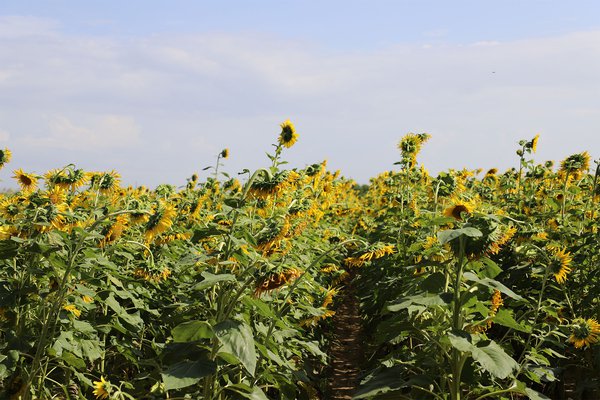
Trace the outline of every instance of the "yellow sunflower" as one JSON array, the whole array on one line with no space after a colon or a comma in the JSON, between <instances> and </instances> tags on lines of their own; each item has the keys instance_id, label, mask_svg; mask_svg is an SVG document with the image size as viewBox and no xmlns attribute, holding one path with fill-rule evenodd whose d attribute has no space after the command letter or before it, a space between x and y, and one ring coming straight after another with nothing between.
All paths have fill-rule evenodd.
<instances>
[{"instance_id":1,"label":"yellow sunflower","mask_svg":"<svg viewBox=\"0 0 600 400\"><path fill-rule=\"evenodd\" d=\"M1 168L7 163L11 161L12 155L11 151L7 148L3 148L5 149L0 149L0 168Z\"/></svg>"},{"instance_id":2,"label":"yellow sunflower","mask_svg":"<svg viewBox=\"0 0 600 400\"><path fill-rule=\"evenodd\" d=\"M530 147L534 154L536 152L537 148L537 146L539 138L540 135L538 133L532 140L529 144Z\"/></svg>"},{"instance_id":3,"label":"yellow sunflower","mask_svg":"<svg viewBox=\"0 0 600 400\"><path fill-rule=\"evenodd\" d=\"M94 389L93 393L96 397L98 399L106 399L109 397L110 391L110 382L105 380L103 376L102 376L100 381L95 381L93 382L94 386Z\"/></svg>"},{"instance_id":4,"label":"yellow sunflower","mask_svg":"<svg viewBox=\"0 0 600 400\"><path fill-rule=\"evenodd\" d=\"M584 346L590 346L590 345L598 342L598 337L600 334L600 325L594 318L585 320L583 318L579 318L574 320L572 326L572 333L568 340L571 344L572 342L576 348L581 348Z\"/></svg>"},{"instance_id":5,"label":"yellow sunflower","mask_svg":"<svg viewBox=\"0 0 600 400\"><path fill-rule=\"evenodd\" d=\"M566 281L568 273L572 272L571 271L570 264L571 264L572 258L569 252L567 252L565 248L560 249L553 247L549 247L550 255L550 261L548 267L558 283L563 283Z\"/></svg>"},{"instance_id":6,"label":"yellow sunflower","mask_svg":"<svg viewBox=\"0 0 600 400\"><path fill-rule=\"evenodd\" d=\"M279 138L279 143L287 148L289 148L295 144L298 138L298 134L297 134L294 126L289 119L280 125L282 129Z\"/></svg>"},{"instance_id":7,"label":"yellow sunflower","mask_svg":"<svg viewBox=\"0 0 600 400\"><path fill-rule=\"evenodd\" d=\"M222 150L220 154L220 157L225 159L229 157L229 150L230 149L226 148Z\"/></svg>"},{"instance_id":8,"label":"yellow sunflower","mask_svg":"<svg viewBox=\"0 0 600 400\"><path fill-rule=\"evenodd\" d=\"M153 238L166 231L171 227L173 223L173 219L177 214L175 208L171 205L166 205L157 210L149 219L145 227L145 238L147 242L151 242Z\"/></svg>"},{"instance_id":9,"label":"yellow sunflower","mask_svg":"<svg viewBox=\"0 0 600 400\"><path fill-rule=\"evenodd\" d=\"M469 202L455 202L455 204L449 207L444 210L443 215L448 217L452 217L457 220L462 220L463 214L470 214L473 212L474 208L473 204Z\"/></svg>"},{"instance_id":10,"label":"yellow sunflower","mask_svg":"<svg viewBox=\"0 0 600 400\"><path fill-rule=\"evenodd\" d=\"M566 173L570 173L585 172L589 170L590 164L590 156L588 152L584 150L584 152L572 155L567 158L561 162L560 172Z\"/></svg>"},{"instance_id":11,"label":"yellow sunflower","mask_svg":"<svg viewBox=\"0 0 600 400\"><path fill-rule=\"evenodd\" d=\"M300 277L301 273L298 269L292 268L279 273L275 273L270 275L263 280L259 281L255 289L254 294L258 298L262 293L277 289L287 284L289 284L299 277Z\"/></svg>"},{"instance_id":12,"label":"yellow sunflower","mask_svg":"<svg viewBox=\"0 0 600 400\"><path fill-rule=\"evenodd\" d=\"M76 318L80 317L81 313L81 312L76 306L72 304L70 304L63 306L63 308L64 310L69 312L75 316Z\"/></svg>"},{"instance_id":13,"label":"yellow sunflower","mask_svg":"<svg viewBox=\"0 0 600 400\"><path fill-rule=\"evenodd\" d=\"M35 175L26 173L22 169L18 169L13 171L14 175L13 178L15 178L23 191L28 192L36 189L37 182L38 178Z\"/></svg>"}]
</instances>

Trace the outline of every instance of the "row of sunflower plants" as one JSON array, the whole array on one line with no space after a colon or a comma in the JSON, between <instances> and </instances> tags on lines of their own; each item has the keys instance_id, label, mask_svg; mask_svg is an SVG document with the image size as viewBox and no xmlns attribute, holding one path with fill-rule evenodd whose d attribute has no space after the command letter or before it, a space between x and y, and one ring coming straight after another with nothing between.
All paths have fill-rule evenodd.
<instances>
[{"instance_id":1,"label":"row of sunflower plants","mask_svg":"<svg viewBox=\"0 0 600 400\"><path fill-rule=\"evenodd\" d=\"M598 281L598 161L594 171L590 171L590 156L586 151L566 158L554 172L552 162L537 164L529 158L536 152L539 137L519 142L519 167L500 174L493 168L478 179L479 171L451 170L432 177L416 160L420 148L430 137L426 134L408 134L398 144L402 157L399 171L386 172L373 179L363 200L364 213L355 221L355 230L371 243L387 242L394 245L398 252L388 257L374 260L360 268L357 283L362 289L362 307L369 335L369 362L356 398L433 399L501 399L594 398L598 396L600 368Z\"/></svg>"},{"instance_id":2,"label":"row of sunflower plants","mask_svg":"<svg viewBox=\"0 0 600 400\"><path fill-rule=\"evenodd\" d=\"M229 156L227 148L219 153L211 174L203 183L195 174L180 188L165 184L154 189L121 187L119 175L115 171L91 173L71 165L40 175L17 170L13 173L22 190L1 195L0 204L0 397L11 399L182 399L186 398L221 399L314 398L325 389L322 377L327 340L319 326L332 314L331 305L345 274L342 261L366 246L351 233L352 215L361 213L361 205L353 190L354 183L326 170L326 162L299 169L284 170L283 152L299 138L291 122L285 121L270 158L270 166L252 173L244 171L244 183L218 170ZM11 152L5 148L0 155L2 167L10 161Z\"/></svg>"}]
</instances>

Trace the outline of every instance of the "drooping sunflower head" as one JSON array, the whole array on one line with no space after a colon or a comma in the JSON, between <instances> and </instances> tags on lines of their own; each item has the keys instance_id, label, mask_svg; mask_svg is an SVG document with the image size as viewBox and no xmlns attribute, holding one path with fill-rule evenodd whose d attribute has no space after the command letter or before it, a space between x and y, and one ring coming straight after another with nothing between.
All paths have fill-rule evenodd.
<instances>
[{"instance_id":1,"label":"drooping sunflower head","mask_svg":"<svg viewBox=\"0 0 600 400\"><path fill-rule=\"evenodd\" d=\"M596 320L592 318L586 320L582 318L578 318L574 320L572 326L571 324L572 333L568 340L571 344L572 342L576 348L581 348L584 346L590 346L590 345L598 342L598 337L600 334L600 325Z\"/></svg>"},{"instance_id":2,"label":"drooping sunflower head","mask_svg":"<svg viewBox=\"0 0 600 400\"><path fill-rule=\"evenodd\" d=\"M151 242L156 236L168 230L172 226L174 217L177 215L177 211L175 209L172 205L161 205L149 219L145 227L145 231L144 235L147 242Z\"/></svg>"},{"instance_id":3,"label":"drooping sunflower head","mask_svg":"<svg viewBox=\"0 0 600 400\"><path fill-rule=\"evenodd\" d=\"M229 150L230 149L227 148L223 149L220 153L220 157L225 159L229 157Z\"/></svg>"},{"instance_id":4,"label":"drooping sunflower head","mask_svg":"<svg viewBox=\"0 0 600 400\"><path fill-rule=\"evenodd\" d=\"M463 220L463 217L468 215L472 213L474 209L473 204L469 202L455 202L453 205L445 209L443 213L444 216L451 217L457 220Z\"/></svg>"},{"instance_id":5,"label":"drooping sunflower head","mask_svg":"<svg viewBox=\"0 0 600 400\"><path fill-rule=\"evenodd\" d=\"M26 173L22 169L18 169L13 171L14 175L13 178L15 178L23 191L28 192L34 190L36 187L38 178L35 175Z\"/></svg>"},{"instance_id":6,"label":"drooping sunflower head","mask_svg":"<svg viewBox=\"0 0 600 400\"><path fill-rule=\"evenodd\" d=\"M100 193L107 194L119 187L120 181L120 176L117 172L113 171L105 172L95 173L91 174L90 181L90 185L95 188L100 190Z\"/></svg>"},{"instance_id":7,"label":"drooping sunflower head","mask_svg":"<svg viewBox=\"0 0 600 400\"><path fill-rule=\"evenodd\" d=\"M530 149L534 154L536 151L539 138L540 135L538 133L531 141L527 142L525 147L528 149Z\"/></svg>"},{"instance_id":8,"label":"drooping sunflower head","mask_svg":"<svg viewBox=\"0 0 600 400\"><path fill-rule=\"evenodd\" d=\"M111 386L110 382L108 381L102 376L100 381L94 381L93 383L94 385L94 389L93 393L97 399L106 399L110 396Z\"/></svg>"},{"instance_id":9,"label":"drooping sunflower head","mask_svg":"<svg viewBox=\"0 0 600 400\"><path fill-rule=\"evenodd\" d=\"M548 253L550 260L548 264L549 272L554 275L555 278L558 283L563 283L566 281L568 273L572 272L571 271L570 265L572 261L572 258L569 252L567 252L565 248L561 248L550 246L548 249Z\"/></svg>"},{"instance_id":10,"label":"drooping sunflower head","mask_svg":"<svg viewBox=\"0 0 600 400\"><path fill-rule=\"evenodd\" d=\"M584 151L585 152L575 154L568 157L564 160L561 163L560 171L564 173L571 173L584 172L588 171L590 164L590 156L588 152Z\"/></svg>"},{"instance_id":11,"label":"drooping sunflower head","mask_svg":"<svg viewBox=\"0 0 600 400\"><path fill-rule=\"evenodd\" d=\"M0 149L0 168L1 168L7 163L11 161L12 155L11 151L7 148L3 148L5 149Z\"/></svg>"},{"instance_id":12,"label":"drooping sunflower head","mask_svg":"<svg viewBox=\"0 0 600 400\"><path fill-rule=\"evenodd\" d=\"M255 297L259 297L262 293L277 289L287 284L289 284L299 277L303 273L295 268L291 268L283 271L279 273L272 273L257 282L254 293Z\"/></svg>"},{"instance_id":13,"label":"drooping sunflower head","mask_svg":"<svg viewBox=\"0 0 600 400\"><path fill-rule=\"evenodd\" d=\"M298 138L298 134L297 134L294 126L289 119L280 124L282 130L279 136L279 144L289 148L295 144Z\"/></svg>"}]
</instances>

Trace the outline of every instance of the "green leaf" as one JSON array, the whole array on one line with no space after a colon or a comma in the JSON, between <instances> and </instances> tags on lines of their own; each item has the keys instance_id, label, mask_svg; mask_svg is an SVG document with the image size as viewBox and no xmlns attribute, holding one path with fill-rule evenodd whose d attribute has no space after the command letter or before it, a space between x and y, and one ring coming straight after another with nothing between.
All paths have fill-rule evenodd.
<instances>
[{"instance_id":1,"label":"green leaf","mask_svg":"<svg viewBox=\"0 0 600 400\"><path fill-rule=\"evenodd\" d=\"M18 351L14 350L9 350L7 355L0 355L0 379L6 378L12 374L16 368L20 356Z\"/></svg>"},{"instance_id":2,"label":"green leaf","mask_svg":"<svg viewBox=\"0 0 600 400\"><path fill-rule=\"evenodd\" d=\"M500 309L494 317L493 322L506 327L514 329L521 332L530 333L532 327L519 324L513 317L511 310L504 309Z\"/></svg>"},{"instance_id":3,"label":"green leaf","mask_svg":"<svg viewBox=\"0 0 600 400\"><path fill-rule=\"evenodd\" d=\"M88 358L92 362L98 359L102 356L102 350L100 346L100 342L97 340L87 340L81 339L83 340L79 340L81 348L82 348L84 356Z\"/></svg>"},{"instance_id":4,"label":"green leaf","mask_svg":"<svg viewBox=\"0 0 600 400\"><path fill-rule=\"evenodd\" d=\"M20 245L13 240L3 240L5 241L0 241L0 259L8 259L12 258L17 255L19 246Z\"/></svg>"},{"instance_id":5,"label":"green leaf","mask_svg":"<svg viewBox=\"0 0 600 400\"><path fill-rule=\"evenodd\" d=\"M211 327L209 323L205 321L189 321L180 324L173 329L172 330L172 334L174 342L178 342L180 343L197 341L203 339L209 339L214 336Z\"/></svg>"},{"instance_id":6,"label":"green leaf","mask_svg":"<svg viewBox=\"0 0 600 400\"><path fill-rule=\"evenodd\" d=\"M373 377L361 386L352 399L354 400L371 398L375 396L413 386L426 387L431 383L431 378L426 376L415 376L407 381L405 381L401 378L406 371L406 367L402 366L394 366L394 367L382 369L376 372Z\"/></svg>"},{"instance_id":7,"label":"green leaf","mask_svg":"<svg viewBox=\"0 0 600 400\"><path fill-rule=\"evenodd\" d=\"M221 274L215 275L205 271L200 275L205 279L192 287L193 290L202 290L214 286L216 283L226 281L236 281L235 276L231 274Z\"/></svg>"},{"instance_id":8,"label":"green leaf","mask_svg":"<svg viewBox=\"0 0 600 400\"><path fill-rule=\"evenodd\" d=\"M481 271L480 273L483 277L492 279L494 278L502 272L502 270L495 262L490 259L484 256L481 260L485 266Z\"/></svg>"},{"instance_id":9,"label":"green leaf","mask_svg":"<svg viewBox=\"0 0 600 400\"><path fill-rule=\"evenodd\" d=\"M199 359L201 360L191 361L186 360L177 363L169 367L165 372L161 373L162 379L165 386L165 390L172 390L187 387L195 384L199 382L201 378L208 376L216 372L217 366L213 361L206 359Z\"/></svg>"},{"instance_id":10,"label":"green leaf","mask_svg":"<svg viewBox=\"0 0 600 400\"><path fill-rule=\"evenodd\" d=\"M89 323L85 321L82 321L75 319L73 321L73 328L78 332L85 334L92 334L96 332L96 331L93 326Z\"/></svg>"},{"instance_id":11,"label":"green leaf","mask_svg":"<svg viewBox=\"0 0 600 400\"><path fill-rule=\"evenodd\" d=\"M504 379L511 375L513 371L518 368L517 362L504 351L496 342L492 341L481 342L476 345L470 342L467 338L449 333L448 337L452 346L460 351L471 354L474 360L486 371L498 378Z\"/></svg>"},{"instance_id":12,"label":"green leaf","mask_svg":"<svg viewBox=\"0 0 600 400\"><path fill-rule=\"evenodd\" d=\"M482 237L482 232L476 228L470 227L465 227L465 228L450 230L446 230L438 232L437 236L439 241L442 245L447 243L463 235L469 237Z\"/></svg>"},{"instance_id":13,"label":"green leaf","mask_svg":"<svg viewBox=\"0 0 600 400\"><path fill-rule=\"evenodd\" d=\"M251 387L242 383L238 383L240 384L235 384L226 386L225 389L230 390L241 395L242 396L248 399L255 400L268 400L268 398L262 390L257 386Z\"/></svg>"},{"instance_id":14,"label":"green leaf","mask_svg":"<svg viewBox=\"0 0 600 400\"><path fill-rule=\"evenodd\" d=\"M86 362L72 353L68 351L63 351L61 357L61 359L67 363L68 364L76 368L81 370L86 368Z\"/></svg>"},{"instance_id":15,"label":"green leaf","mask_svg":"<svg viewBox=\"0 0 600 400\"><path fill-rule=\"evenodd\" d=\"M226 320L213 327L213 331L223 346L222 351L232 354L241 362L249 373L253 376L255 371L257 359L254 343L254 338L251 330L249 326L242 322L231 320Z\"/></svg>"},{"instance_id":16,"label":"green leaf","mask_svg":"<svg viewBox=\"0 0 600 400\"><path fill-rule=\"evenodd\" d=\"M540 393L530 388L525 388L524 390L526 395L528 396L530 400L551 400L551 399Z\"/></svg>"},{"instance_id":17,"label":"green leaf","mask_svg":"<svg viewBox=\"0 0 600 400\"><path fill-rule=\"evenodd\" d=\"M446 304L442 298L438 295L421 294L421 295L408 296L401 299L397 303L393 304L387 306L387 310L392 312L396 312L405 309L414 304L431 307L432 306L440 306Z\"/></svg>"},{"instance_id":18,"label":"green leaf","mask_svg":"<svg viewBox=\"0 0 600 400\"><path fill-rule=\"evenodd\" d=\"M487 278L480 279L477 275L472 272L468 271L463 274L463 277L468 281L472 281L487 287L497 290L506 295L516 300L524 301L525 299L518 295L501 283L493 279Z\"/></svg>"},{"instance_id":19,"label":"green leaf","mask_svg":"<svg viewBox=\"0 0 600 400\"><path fill-rule=\"evenodd\" d=\"M420 284L420 288L430 293L437 293L441 292L445 285L446 280L444 275L440 272L435 272L422 281Z\"/></svg>"}]
</instances>

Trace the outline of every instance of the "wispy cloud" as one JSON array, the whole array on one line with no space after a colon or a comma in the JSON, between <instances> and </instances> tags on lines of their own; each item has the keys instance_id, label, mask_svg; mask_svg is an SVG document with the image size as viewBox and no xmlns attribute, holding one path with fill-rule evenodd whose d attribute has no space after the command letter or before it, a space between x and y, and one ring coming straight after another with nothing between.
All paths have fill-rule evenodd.
<instances>
[{"instance_id":1,"label":"wispy cloud","mask_svg":"<svg viewBox=\"0 0 600 400\"><path fill-rule=\"evenodd\" d=\"M66 35L54 21L22 17L0 17L0 121L16 151L42 146L67 150L96 149L119 149L118 165L125 180L155 184L162 180L179 181L199 167L211 164L216 151L228 146L233 151L226 168L232 171L262 166L282 120L292 118L301 134L299 143L285 154L294 167L328 158L330 165L361 181L391 167L398 158L395 143L408 131L428 131L434 136L423 150L422 161L434 171L451 167L508 167L516 164L512 158L517 141L541 133L539 157L556 159L583 149L600 149L600 140L594 132L600 124L600 81L596 76L600 66L600 31L578 32L559 36L504 42L422 45L399 43L380 50L338 51L311 43L281 39L259 34L158 35L126 38ZM96 157L88 154L67 153L64 162L78 162L77 157ZM28 29L36 35L35 41L26 37Z\"/></svg>"},{"instance_id":2,"label":"wispy cloud","mask_svg":"<svg viewBox=\"0 0 600 400\"><path fill-rule=\"evenodd\" d=\"M85 125L77 123L63 115L52 116L48 123L48 135L43 137L25 136L23 142L28 146L53 148L79 151L120 148L126 148L137 144L140 139L140 128L133 118L127 116L113 115L90 116L86 118Z\"/></svg>"}]
</instances>

